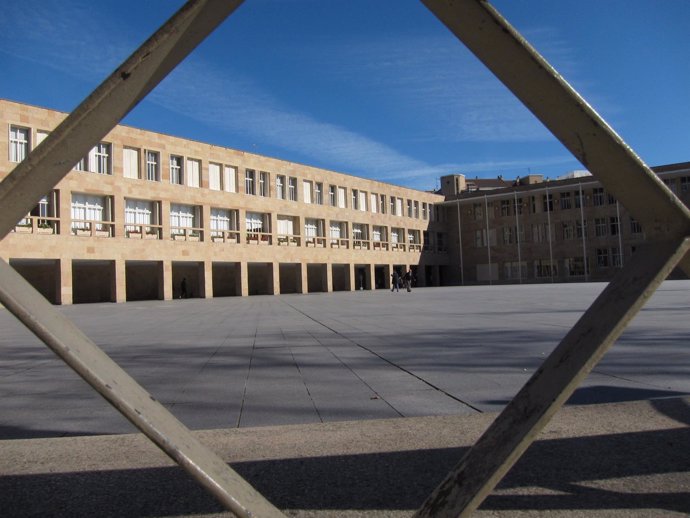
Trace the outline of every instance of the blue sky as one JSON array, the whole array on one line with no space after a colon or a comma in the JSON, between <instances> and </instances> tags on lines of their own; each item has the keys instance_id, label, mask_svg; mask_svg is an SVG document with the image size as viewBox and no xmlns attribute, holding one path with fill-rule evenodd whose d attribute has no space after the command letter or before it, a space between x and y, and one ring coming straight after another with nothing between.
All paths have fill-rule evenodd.
<instances>
[{"instance_id":1,"label":"blue sky","mask_svg":"<svg viewBox=\"0 0 690 518\"><path fill-rule=\"evenodd\" d=\"M409 0L248 0L123 121L133 126L420 189L433 189L442 174L462 173L470 177L515 177L532 172L554 177L582 167L419 1ZM556 68L650 166L690 160L690 2L686 0L496 0L492 3ZM3 0L3 15L0 19L0 97L65 111L74 107L183 3L177 0Z\"/></svg>"}]
</instances>

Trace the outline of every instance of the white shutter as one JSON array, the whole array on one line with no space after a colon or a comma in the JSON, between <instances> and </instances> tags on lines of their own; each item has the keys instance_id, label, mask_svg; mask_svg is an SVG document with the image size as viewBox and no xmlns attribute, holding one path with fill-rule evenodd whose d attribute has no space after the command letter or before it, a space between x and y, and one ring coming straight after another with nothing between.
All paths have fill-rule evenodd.
<instances>
[{"instance_id":1,"label":"white shutter","mask_svg":"<svg viewBox=\"0 0 690 518\"><path fill-rule=\"evenodd\" d=\"M188 186L193 187L200 187L200 164L198 160L188 159L187 162L187 170Z\"/></svg>"},{"instance_id":2,"label":"white shutter","mask_svg":"<svg viewBox=\"0 0 690 518\"><path fill-rule=\"evenodd\" d=\"M377 213L378 211L378 206L377 201L378 195L373 193L370 196L370 208L372 213Z\"/></svg>"},{"instance_id":3,"label":"white shutter","mask_svg":"<svg viewBox=\"0 0 690 518\"><path fill-rule=\"evenodd\" d=\"M306 203L311 204L312 202L312 182L310 181L305 181L307 180L303 181L303 189L304 195L303 199L305 204Z\"/></svg>"},{"instance_id":4,"label":"white shutter","mask_svg":"<svg viewBox=\"0 0 690 518\"><path fill-rule=\"evenodd\" d=\"M236 183L236 168L229 166L225 166L224 171L224 187L225 191L234 193L237 192Z\"/></svg>"},{"instance_id":5,"label":"white shutter","mask_svg":"<svg viewBox=\"0 0 690 518\"><path fill-rule=\"evenodd\" d=\"M341 187L338 187L338 207L343 208L347 207L346 206L346 195L345 188Z\"/></svg>"},{"instance_id":6,"label":"white shutter","mask_svg":"<svg viewBox=\"0 0 690 518\"><path fill-rule=\"evenodd\" d=\"M368 210L366 209L367 193L363 191L359 191L359 210L364 211Z\"/></svg>"},{"instance_id":7,"label":"white shutter","mask_svg":"<svg viewBox=\"0 0 690 518\"><path fill-rule=\"evenodd\" d=\"M209 188L213 190L221 190L221 165L213 163L209 163Z\"/></svg>"},{"instance_id":8,"label":"white shutter","mask_svg":"<svg viewBox=\"0 0 690 518\"><path fill-rule=\"evenodd\" d=\"M404 215L403 212L403 206L402 202L403 202L402 198L396 198L396 214L400 216Z\"/></svg>"},{"instance_id":9,"label":"white shutter","mask_svg":"<svg viewBox=\"0 0 690 518\"><path fill-rule=\"evenodd\" d=\"M123 172L125 178L139 179L139 152L137 149L127 148L123 148Z\"/></svg>"}]
</instances>

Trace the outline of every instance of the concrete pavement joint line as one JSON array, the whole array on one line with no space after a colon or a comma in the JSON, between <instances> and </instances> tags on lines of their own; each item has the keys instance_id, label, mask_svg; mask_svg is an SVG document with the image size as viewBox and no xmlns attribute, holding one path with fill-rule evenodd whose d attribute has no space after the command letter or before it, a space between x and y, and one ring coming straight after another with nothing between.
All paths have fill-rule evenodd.
<instances>
[{"instance_id":1,"label":"concrete pavement joint line","mask_svg":"<svg viewBox=\"0 0 690 518\"><path fill-rule=\"evenodd\" d=\"M307 383L303 375L299 365L294 355L292 348L288 347L289 350L296 368L299 374L305 389L310 400L318 417L320 422L323 423L323 419L315 402L310 391Z\"/></svg>"},{"instance_id":2,"label":"concrete pavement joint line","mask_svg":"<svg viewBox=\"0 0 690 518\"><path fill-rule=\"evenodd\" d=\"M482 413L482 410L465 401L458 398L430 382L424 379L405 368L391 361L372 350L350 338L344 335L308 314L295 307L283 300L281 301L306 317L360 348L377 357L383 361L422 382L433 389L479 413Z\"/></svg>"},{"instance_id":3,"label":"concrete pavement joint line","mask_svg":"<svg viewBox=\"0 0 690 518\"><path fill-rule=\"evenodd\" d=\"M259 324L257 320L252 346L245 382L243 390L242 399L239 411L236 428L240 428L241 424L241 421L245 404L247 389L249 383L249 379L251 371L254 354L256 347L258 328Z\"/></svg>"},{"instance_id":4,"label":"concrete pavement joint line","mask_svg":"<svg viewBox=\"0 0 690 518\"><path fill-rule=\"evenodd\" d=\"M312 333L312 337L323 347L340 363L353 374L356 378L376 395L376 397L382 401L401 417L406 417L398 410L385 398L352 369L350 366L334 353L332 349L326 345L325 345L316 337ZM355 343L345 337L344 338L352 343Z\"/></svg>"}]
</instances>

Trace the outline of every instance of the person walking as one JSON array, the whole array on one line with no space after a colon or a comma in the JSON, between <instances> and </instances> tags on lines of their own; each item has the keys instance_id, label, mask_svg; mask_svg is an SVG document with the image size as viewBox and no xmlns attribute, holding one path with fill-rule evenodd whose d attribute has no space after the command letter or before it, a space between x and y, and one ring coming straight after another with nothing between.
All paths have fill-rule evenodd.
<instances>
[{"instance_id":1,"label":"person walking","mask_svg":"<svg viewBox=\"0 0 690 518\"><path fill-rule=\"evenodd\" d=\"M407 291L407 292L411 292L411 287L412 277L411 270L407 270L409 271L406 271L403 277L404 288L405 287Z\"/></svg>"},{"instance_id":2,"label":"person walking","mask_svg":"<svg viewBox=\"0 0 690 518\"><path fill-rule=\"evenodd\" d=\"M395 291L394 290L399 292L399 275L397 271L398 270L393 270L393 272L391 275L392 279L391 288L391 292Z\"/></svg>"}]
</instances>

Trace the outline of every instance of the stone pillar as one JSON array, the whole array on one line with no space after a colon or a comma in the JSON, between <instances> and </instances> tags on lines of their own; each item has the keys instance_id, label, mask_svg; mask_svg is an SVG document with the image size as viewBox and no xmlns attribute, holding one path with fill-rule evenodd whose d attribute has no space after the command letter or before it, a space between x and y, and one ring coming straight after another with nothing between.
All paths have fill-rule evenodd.
<instances>
[{"instance_id":1,"label":"stone pillar","mask_svg":"<svg viewBox=\"0 0 690 518\"><path fill-rule=\"evenodd\" d=\"M64 305L70 305L73 301L73 290L72 267L72 263L71 259L63 259L58 260L59 265L58 288L58 303Z\"/></svg>"},{"instance_id":2,"label":"stone pillar","mask_svg":"<svg viewBox=\"0 0 690 518\"><path fill-rule=\"evenodd\" d=\"M326 291L329 293L333 292L333 282L332 267L332 263L326 263L325 268L325 281Z\"/></svg>"},{"instance_id":3,"label":"stone pillar","mask_svg":"<svg viewBox=\"0 0 690 518\"><path fill-rule=\"evenodd\" d=\"M126 302L126 262L123 260L115 260L113 267L113 289L112 287L114 302L119 303Z\"/></svg>"},{"instance_id":4,"label":"stone pillar","mask_svg":"<svg viewBox=\"0 0 690 518\"><path fill-rule=\"evenodd\" d=\"M249 295L248 280L248 261L242 261L238 263L239 270L239 274L240 292L241 296L245 297ZM246 239L243 232L242 239Z\"/></svg>"},{"instance_id":5,"label":"stone pillar","mask_svg":"<svg viewBox=\"0 0 690 518\"><path fill-rule=\"evenodd\" d=\"M306 262L300 263L301 289L300 293L304 294L308 294L308 266Z\"/></svg>"},{"instance_id":6,"label":"stone pillar","mask_svg":"<svg viewBox=\"0 0 690 518\"><path fill-rule=\"evenodd\" d=\"M280 294L280 265L278 261L274 261L270 263L272 267L272 286L273 284L272 293L274 296Z\"/></svg>"},{"instance_id":7,"label":"stone pillar","mask_svg":"<svg viewBox=\"0 0 690 518\"><path fill-rule=\"evenodd\" d=\"M200 277L202 277L200 280L199 285L203 287L203 291L202 294L203 298L213 298L213 275L212 270L213 268L213 264L211 260L205 260L202 264L204 269L200 268Z\"/></svg>"},{"instance_id":8,"label":"stone pillar","mask_svg":"<svg viewBox=\"0 0 690 518\"><path fill-rule=\"evenodd\" d=\"M163 300L173 300L173 290L172 267L172 263L170 260L162 261L162 275L160 279L162 286Z\"/></svg>"}]
</instances>

